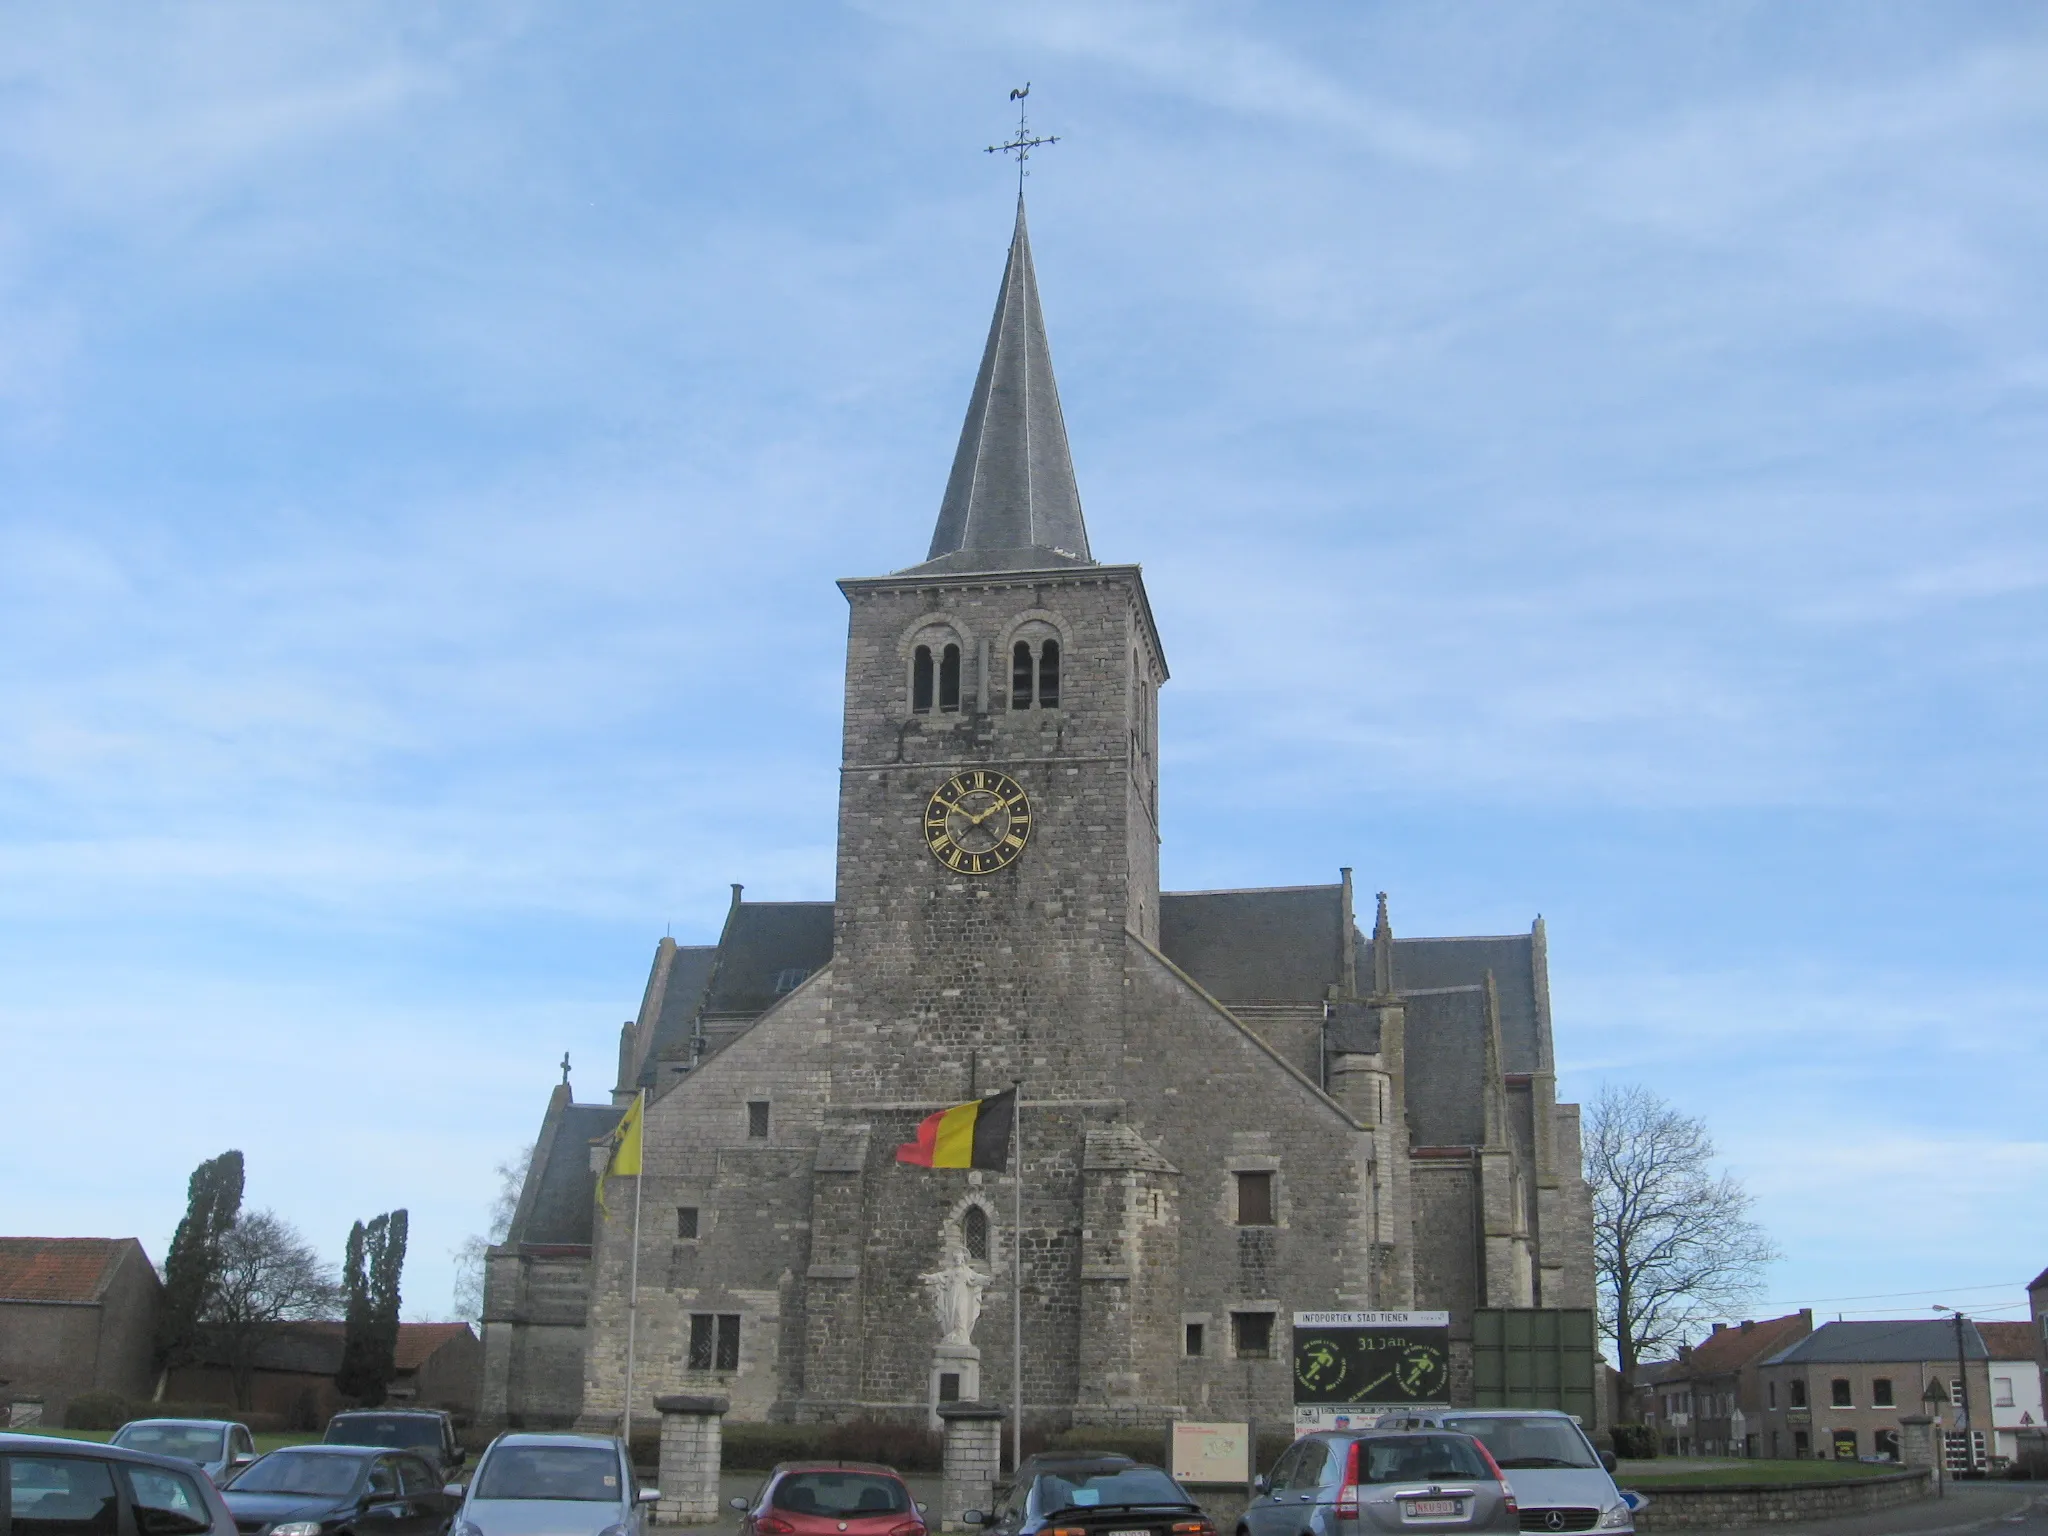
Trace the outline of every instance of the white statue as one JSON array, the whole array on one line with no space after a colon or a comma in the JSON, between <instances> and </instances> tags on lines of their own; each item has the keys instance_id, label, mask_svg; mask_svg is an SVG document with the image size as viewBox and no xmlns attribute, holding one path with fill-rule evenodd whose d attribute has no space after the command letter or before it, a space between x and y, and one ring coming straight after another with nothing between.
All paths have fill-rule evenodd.
<instances>
[{"instance_id":1,"label":"white statue","mask_svg":"<svg viewBox=\"0 0 2048 1536\"><path fill-rule=\"evenodd\" d=\"M990 1285L990 1276L974 1266L964 1255L956 1253L946 1266L920 1276L930 1293L942 1334L941 1342L948 1345L968 1345L981 1311L983 1291Z\"/></svg>"}]
</instances>

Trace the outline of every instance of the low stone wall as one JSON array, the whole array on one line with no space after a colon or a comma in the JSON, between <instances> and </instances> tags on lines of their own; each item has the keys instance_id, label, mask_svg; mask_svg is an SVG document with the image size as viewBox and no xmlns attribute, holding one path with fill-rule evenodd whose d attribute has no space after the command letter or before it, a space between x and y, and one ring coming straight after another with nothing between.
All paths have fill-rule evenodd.
<instances>
[{"instance_id":1,"label":"low stone wall","mask_svg":"<svg viewBox=\"0 0 2048 1536\"><path fill-rule=\"evenodd\" d=\"M1635 1518L1638 1532L1753 1527L1788 1522L1825 1519L1889 1509L1928 1497L1932 1491L1930 1472L1924 1468L1860 1478L1781 1483L1677 1485L1642 1489L1650 1502Z\"/></svg>"}]
</instances>

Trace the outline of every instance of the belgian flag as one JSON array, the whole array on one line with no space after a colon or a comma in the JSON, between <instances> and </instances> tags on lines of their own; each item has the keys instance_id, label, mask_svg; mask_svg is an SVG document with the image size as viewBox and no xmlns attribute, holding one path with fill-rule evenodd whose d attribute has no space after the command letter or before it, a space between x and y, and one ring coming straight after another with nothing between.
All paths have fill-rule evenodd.
<instances>
[{"instance_id":1,"label":"belgian flag","mask_svg":"<svg viewBox=\"0 0 2048 1536\"><path fill-rule=\"evenodd\" d=\"M1016 1091L1014 1087L991 1096L937 1112L920 1122L915 1142L898 1145L896 1161L918 1167L974 1169L1001 1171L1007 1168L1016 1107Z\"/></svg>"}]
</instances>

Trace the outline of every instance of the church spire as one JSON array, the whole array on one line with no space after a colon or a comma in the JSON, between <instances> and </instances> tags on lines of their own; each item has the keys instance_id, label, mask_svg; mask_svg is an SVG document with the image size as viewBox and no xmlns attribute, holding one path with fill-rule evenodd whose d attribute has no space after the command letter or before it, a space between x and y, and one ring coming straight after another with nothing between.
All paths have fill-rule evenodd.
<instances>
[{"instance_id":1,"label":"church spire","mask_svg":"<svg viewBox=\"0 0 2048 1536\"><path fill-rule=\"evenodd\" d=\"M959 571L1028 569L1092 563L1036 285L1023 201L1020 194L1013 238L996 308L925 567Z\"/></svg>"}]
</instances>

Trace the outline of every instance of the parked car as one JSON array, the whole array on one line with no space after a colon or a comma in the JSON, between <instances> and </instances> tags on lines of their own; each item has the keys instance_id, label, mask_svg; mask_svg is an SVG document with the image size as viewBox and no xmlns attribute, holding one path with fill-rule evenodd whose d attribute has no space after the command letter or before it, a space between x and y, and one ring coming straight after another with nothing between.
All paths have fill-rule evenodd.
<instances>
[{"instance_id":1,"label":"parked car","mask_svg":"<svg viewBox=\"0 0 2048 1536\"><path fill-rule=\"evenodd\" d=\"M1432 1530L1503 1533L1520 1529L1515 1490L1480 1442L1469 1434L1440 1430L1406 1431L1351 1430L1312 1433L1293 1442L1267 1475L1254 1480L1255 1496L1237 1525L1237 1536L1349 1536L1355 1532Z\"/></svg>"},{"instance_id":2,"label":"parked car","mask_svg":"<svg viewBox=\"0 0 2048 1536\"><path fill-rule=\"evenodd\" d=\"M237 1536L236 1522L219 1489L189 1461L85 1441L0 1432L0 1451L14 1530L87 1536Z\"/></svg>"},{"instance_id":3,"label":"parked car","mask_svg":"<svg viewBox=\"0 0 2048 1536\"><path fill-rule=\"evenodd\" d=\"M500 1435L485 1451L465 1491L452 1536L642 1536L645 1509L660 1498L658 1488L637 1489L627 1448L617 1439L590 1435L525 1433Z\"/></svg>"},{"instance_id":4,"label":"parked car","mask_svg":"<svg viewBox=\"0 0 2048 1536\"><path fill-rule=\"evenodd\" d=\"M923 1506L914 1501L900 1475L886 1466L862 1462L787 1462L774 1467L752 1499L734 1497L730 1505L741 1512L739 1536L928 1536Z\"/></svg>"},{"instance_id":5,"label":"parked car","mask_svg":"<svg viewBox=\"0 0 2048 1536\"><path fill-rule=\"evenodd\" d=\"M1615 1462L1611 1453L1597 1451L1574 1416L1555 1410L1509 1409L1455 1409L1432 1414L1433 1424L1476 1436L1513 1483L1519 1499L1522 1530L1549 1532L1634 1532L1632 1508L1611 1477Z\"/></svg>"},{"instance_id":6,"label":"parked car","mask_svg":"<svg viewBox=\"0 0 2048 1536\"><path fill-rule=\"evenodd\" d=\"M446 1536L461 1500L446 1490L436 1469L420 1454L358 1446L321 1444L290 1447L268 1453L240 1471L221 1492L242 1536Z\"/></svg>"},{"instance_id":7,"label":"parked car","mask_svg":"<svg viewBox=\"0 0 2048 1536\"><path fill-rule=\"evenodd\" d=\"M1082 1536L1113 1532L1115 1536L1215 1536L1214 1526L1189 1494L1162 1469L1141 1463L1121 1454L1041 1454L1025 1459L1008 1484L997 1489L994 1510L965 1512L965 1523L983 1525L1005 1536L1034 1536L1043 1530Z\"/></svg>"},{"instance_id":8,"label":"parked car","mask_svg":"<svg viewBox=\"0 0 2048 1536\"><path fill-rule=\"evenodd\" d=\"M323 1437L323 1443L403 1449L426 1458L445 1479L462 1466L467 1455L458 1442L452 1417L444 1411L417 1409L346 1410L331 1417Z\"/></svg>"},{"instance_id":9,"label":"parked car","mask_svg":"<svg viewBox=\"0 0 2048 1536\"><path fill-rule=\"evenodd\" d=\"M124 1448L168 1456L198 1464L216 1484L223 1482L234 1469L251 1463L256 1457L252 1434L245 1424L221 1420L153 1418L133 1420L119 1428L110 1443Z\"/></svg>"}]
</instances>

